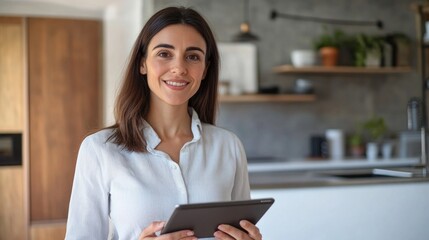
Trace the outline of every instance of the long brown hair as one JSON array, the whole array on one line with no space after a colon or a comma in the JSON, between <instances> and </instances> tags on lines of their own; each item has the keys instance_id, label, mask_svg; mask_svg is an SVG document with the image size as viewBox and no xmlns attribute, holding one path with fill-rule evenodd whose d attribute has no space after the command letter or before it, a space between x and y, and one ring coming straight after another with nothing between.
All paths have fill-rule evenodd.
<instances>
[{"instance_id":1,"label":"long brown hair","mask_svg":"<svg viewBox=\"0 0 429 240\"><path fill-rule=\"evenodd\" d=\"M195 95L189 100L188 105L194 108L198 114L201 121L205 123L214 124L216 111L217 91L219 72L219 56L215 39L211 30L208 24L200 14L193 9L181 7L169 7L159 11L152 16L145 25L139 35L133 47L120 91L115 104L115 115L116 123L109 128L113 128L113 133L108 139L130 151L146 152L146 142L143 132L143 122L149 111L151 93L148 85L146 75L140 74L140 66L146 57L148 45L153 37L164 28L173 24L185 24L193 27L201 34L206 43L207 49L206 58L207 70L205 78Z\"/></svg>"}]
</instances>

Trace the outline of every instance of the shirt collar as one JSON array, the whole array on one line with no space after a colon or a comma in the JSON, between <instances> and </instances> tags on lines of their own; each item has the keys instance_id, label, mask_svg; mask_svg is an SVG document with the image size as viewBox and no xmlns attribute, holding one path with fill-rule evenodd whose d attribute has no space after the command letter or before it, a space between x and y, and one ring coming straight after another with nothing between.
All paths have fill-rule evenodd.
<instances>
[{"instance_id":1,"label":"shirt collar","mask_svg":"<svg viewBox=\"0 0 429 240\"><path fill-rule=\"evenodd\" d=\"M143 122L143 131L144 135L147 145L148 150L151 149L155 149L157 145L161 142L161 140L155 131L145 119ZM193 140L190 142L195 142L199 140L201 138L201 134L202 130L201 122L197 113L193 108L189 107L188 111L190 112L191 116L191 129L193 136Z\"/></svg>"}]
</instances>

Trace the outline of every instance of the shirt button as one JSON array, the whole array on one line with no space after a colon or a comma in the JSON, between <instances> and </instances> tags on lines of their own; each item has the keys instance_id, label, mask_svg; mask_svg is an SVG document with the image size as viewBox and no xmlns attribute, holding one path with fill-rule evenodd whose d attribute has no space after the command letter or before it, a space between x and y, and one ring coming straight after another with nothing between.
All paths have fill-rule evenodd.
<instances>
[{"instance_id":1,"label":"shirt button","mask_svg":"<svg viewBox=\"0 0 429 240\"><path fill-rule=\"evenodd\" d=\"M173 165L170 167L175 170L177 169L177 166Z\"/></svg>"}]
</instances>

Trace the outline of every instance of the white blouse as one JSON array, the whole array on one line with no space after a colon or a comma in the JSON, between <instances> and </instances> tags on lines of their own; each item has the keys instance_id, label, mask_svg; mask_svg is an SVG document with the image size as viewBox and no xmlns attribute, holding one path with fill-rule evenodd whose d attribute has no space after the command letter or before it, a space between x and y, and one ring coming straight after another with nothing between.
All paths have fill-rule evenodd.
<instances>
[{"instance_id":1,"label":"white blouse","mask_svg":"<svg viewBox=\"0 0 429 240\"><path fill-rule=\"evenodd\" d=\"M85 138L81 145L78 156L68 216L66 239L127 239L137 239L142 231L153 221L167 221L176 204L250 199L250 191L247 168L247 162L243 146L234 133L221 128L200 122L197 113L193 110L191 127L193 135L193 139L185 144L180 151L180 164L175 163L166 153L155 149L160 142L160 138L149 124L145 122L144 133L147 143L147 153L130 152L111 142L107 142L107 138L112 134L112 130L102 130Z\"/></svg>"}]
</instances>

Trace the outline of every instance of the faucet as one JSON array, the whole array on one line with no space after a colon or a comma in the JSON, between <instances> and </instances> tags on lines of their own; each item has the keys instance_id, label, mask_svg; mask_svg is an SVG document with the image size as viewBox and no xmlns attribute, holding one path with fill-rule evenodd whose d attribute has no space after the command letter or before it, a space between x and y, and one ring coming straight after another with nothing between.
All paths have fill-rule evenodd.
<instances>
[{"instance_id":1,"label":"faucet","mask_svg":"<svg viewBox=\"0 0 429 240\"><path fill-rule=\"evenodd\" d=\"M427 124L427 120L426 105L425 103L426 99L423 94L423 99L417 98L411 98L408 103L407 110L407 114L408 130L418 130L420 127L421 137L421 150L420 159L421 175L426 178L429 168L428 160L427 137L427 130L426 128Z\"/></svg>"},{"instance_id":2,"label":"faucet","mask_svg":"<svg viewBox=\"0 0 429 240\"><path fill-rule=\"evenodd\" d=\"M421 154L420 161L422 168L422 176L425 177L426 177L429 170L429 166L427 156L427 133L425 125L424 123L423 126L421 128Z\"/></svg>"},{"instance_id":3,"label":"faucet","mask_svg":"<svg viewBox=\"0 0 429 240\"><path fill-rule=\"evenodd\" d=\"M426 107L425 102L418 98L411 98L409 102L408 101L407 114L408 130L418 131L420 127L421 137L421 146L420 163L418 167L421 172L417 173L411 170L410 171L404 170L391 170L377 169L373 169L374 174L390 176L404 176L408 177L417 176L426 177L429 171L427 141L427 131L426 127L427 123L426 112Z\"/></svg>"}]
</instances>

